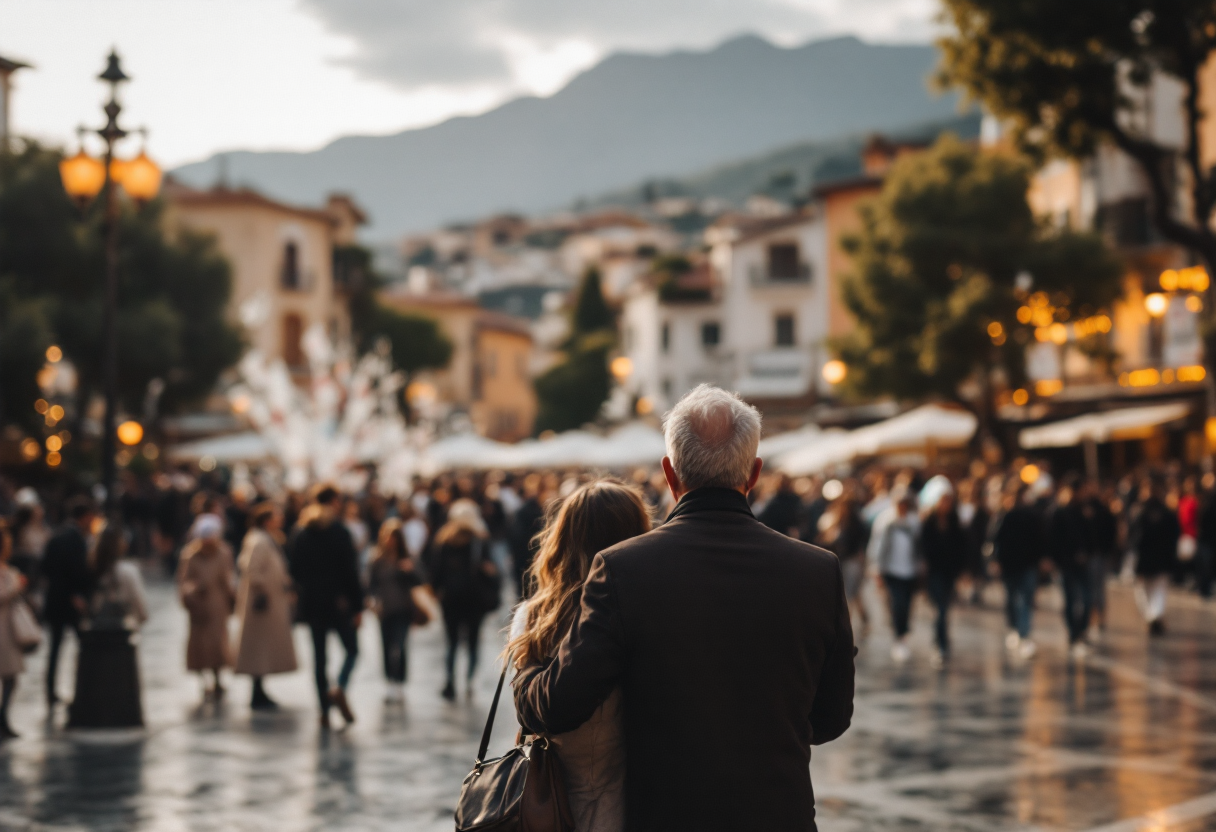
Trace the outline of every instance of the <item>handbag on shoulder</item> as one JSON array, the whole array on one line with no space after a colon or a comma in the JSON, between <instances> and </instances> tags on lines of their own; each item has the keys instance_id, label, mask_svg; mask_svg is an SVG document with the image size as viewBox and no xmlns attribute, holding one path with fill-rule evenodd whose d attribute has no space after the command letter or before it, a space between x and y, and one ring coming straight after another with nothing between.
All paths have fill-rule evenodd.
<instances>
[{"instance_id":1,"label":"handbag on shoulder","mask_svg":"<svg viewBox=\"0 0 1216 832\"><path fill-rule=\"evenodd\" d=\"M473 769L464 780L455 814L455 832L575 832L557 757L551 752L545 739L539 738L528 745L521 741L502 757L485 760L496 712L507 671L505 666L498 683Z\"/></svg>"},{"instance_id":2,"label":"handbag on shoulder","mask_svg":"<svg viewBox=\"0 0 1216 832\"><path fill-rule=\"evenodd\" d=\"M42 639L42 629L28 604L23 599L17 598L10 605L11 627L14 639L19 649L24 653L31 653L39 647Z\"/></svg>"}]
</instances>

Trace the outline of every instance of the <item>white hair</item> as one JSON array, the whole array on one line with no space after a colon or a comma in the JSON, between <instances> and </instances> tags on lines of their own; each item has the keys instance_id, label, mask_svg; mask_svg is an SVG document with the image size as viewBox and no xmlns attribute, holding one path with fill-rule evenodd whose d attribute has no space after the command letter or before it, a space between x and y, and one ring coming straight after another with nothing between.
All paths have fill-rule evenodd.
<instances>
[{"instance_id":1,"label":"white hair","mask_svg":"<svg viewBox=\"0 0 1216 832\"><path fill-rule=\"evenodd\" d=\"M758 411L735 394L707 384L701 384L682 398L664 418L664 432L667 454L680 482L689 490L706 487L740 488L746 485L751 474L761 433L761 417Z\"/></svg>"}]
</instances>

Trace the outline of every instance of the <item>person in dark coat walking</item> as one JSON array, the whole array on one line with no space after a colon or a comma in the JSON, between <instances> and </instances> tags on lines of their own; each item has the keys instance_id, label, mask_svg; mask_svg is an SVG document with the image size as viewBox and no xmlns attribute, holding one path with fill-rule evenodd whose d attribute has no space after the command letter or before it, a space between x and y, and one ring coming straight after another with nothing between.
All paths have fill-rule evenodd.
<instances>
[{"instance_id":1,"label":"person in dark coat walking","mask_svg":"<svg viewBox=\"0 0 1216 832\"><path fill-rule=\"evenodd\" d=\"M927 593L937 609L935 628L935 651L932 661L935 666L939 666L950 657L948 618L956 583L967 562L968 539L957 512L953 493L945 491L921 526L921 551L927 568L926 583Z\"/></svg>"},{"instance_id":2,"label":"person in dark coat walking","mask_svg":"<svg viewBox=\"0 0 1216 832\"><path fill-rule=\"evenodd\" d=\"M1087 651L1084 640L1089 624L1092 606L1089 582L1089 559L1094 556L1094 526L1091 509L1087 514L1085 501L1081 495L1074 496L1073 490L1065 485L1057 494L1057 505L1051 516L1049 541L1051 555L1061 579L1064 598L1063 614L1072 653L1077 657L1083 657Z\"/></svg>"},{"instance_id":3,"label":"person in dark coat walking","mask_svg":"<svg viewBox=\"0 0 1216 832\"><path fill-rule=\"evenodd\" d=\"M1165 631L1164 619L1169 581L1176 565L1178 541L1181 529L1177 516L1164 502L1159 484L1147 480L1141 485L1139 510L1133 521L1130 536L1137 557L1135 571L1138 578L1136 597L1147 624L1151 636L1162 636Z\"/></svg>"},{"instance_id":4,"label":"person in dark coat walking","mask_svg":"<svg viewBox=\"0 0 1216 832\"><path fill-rule=\"evenodd\" d=\"M1015 492L1006 496L1004 507L1005 511L995 537L996 556L1006 591L1006 617L1010 631L1006 639L1007 648L1018 651L1023 658L1030 658L1036 651L1036 645L1030 638L1035 595L1038 587L1039 564L1048 554L1044 520L1037 508L1027 502L1027 488L1020 485Z\"/></svg>"},{"instance_id":5,"label":"person in dark coat walking","mask_svg":"<svg viewBox=\"0 0 1216 832\"><path fill-rule=\"evenodd\" d=\"M291 546L290 570L299 598L299 618L309 626L314 648L314 669L322 730L328 730L330 707L337 707L346 723L351 725L355 718L345 693L358 656L358 631L364 606L364 596L359 573L358 557L350 533L337 515L341 505L339 492L332 486L322 485L315 489L313 501L301 514ZM330 631L337 633L346 653L335 687L330 687L327 669L327 642Z\"/></svg>"},{"instance_id":6,"label":"person in dark coat walking","mask_svg":"<svg viewBox=\"0 0 1216 832\"><path fill-rule=\"evenodd\" d=\"M830 553L768 529L753 517L746 496L760 474L761 461L755 458L760 432L759 412L726 391L703 384L684 397L666 417L664 475L677 504L665 525L596 554L583 590L580 616L553 660L521 669L514 682L517 713L525 730L546 735L565 733L583 724L618 685L623 691L626 768L625 828L633 832L737 832L741 830L812 832L817 828L809 767L811 747L837 738L849 727L853 709L855 652L839 560Z\"/></svg>"},{"instance_id":7,"label":"person in dark coat walking","mask_svg":"<svg viewBox=\"0 0 1216 832\"><path fill-rule=\"evenodd\" d=\"M514 575L517 593L521 599L529 597L532 589L529 571L538 548L537 535L544 526L545 511L541 503L539 491L540 486L539 477L532 475L524 481L524 501L517 510L512 521L509 537Z\"/></svg>"},{"instance_id":8,"label":"person in dark coat walking","mask_svg":"<svg viewBox=\"0 0 1216 832\"><path fill-rule=\"evenodd\" d=\"M801 499L795 491L789 477L783 473L779 475L776 491L759 512L757 519L766 526L783 534L793 537L799 537L799 528L803 507Z\"/></svg>"},{"instance_id":9,"label":"person in dark coat walking","mask_svg":"<svg viewBox=\"0 0 1216 832\"><path fill-rule=\"evenodd\" d=\"M89 567L89 538L96 516L94 502L85 496L71 498L65 505L66 524L48 541L42 561L40 573L44 586L44 602L42 614L49 633L46 672L46 699L50 709L60 701L56 689L59 657L65 631L69 629L76 632L91 589L92 580Z\"/></svg>"}]
</instances>

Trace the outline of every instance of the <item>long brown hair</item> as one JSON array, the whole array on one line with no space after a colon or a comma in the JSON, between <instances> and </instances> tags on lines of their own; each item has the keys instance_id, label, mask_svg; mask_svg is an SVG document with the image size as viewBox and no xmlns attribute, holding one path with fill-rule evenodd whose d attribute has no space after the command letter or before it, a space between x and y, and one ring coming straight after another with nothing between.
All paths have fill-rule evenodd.
<instances>
[{"instance_id":1,"label":"long brown hair","mask_svg":"<svg viewBox=\"0 0 1216 832\"><path fill-rule=\"evenodd\" d=\"M126 545L125 533L120 525L107 521L102 526L98 534L89 559L90 570L94 579L99 579L109 572L122 557L125 551Z\"/></svg>"},{"instance_id":2,"label":"long brown hair","mask_svg":"<svg viewBox=\"0 0 1216 832\"><path fill-rule=\"evenodd\" d=\"M403 530L403 522L397 518L389 518L383 522L379 532L374 557L374 562L389 558L392 548L396 549L395 559L398 561L411 559L411 554L407 551Z\"/></svg>"},{"instance_id":3,"label":"long brown hair","mask_svg":"<svg viewBox=\"0 0 1216 832\"><path fill-rule=\"evenodd\" d=\"M506 652L518 667L542 662L549 657L574 623L579 607L581 591L595 555L606 548L651 530L651 520L642 493L634 487L614 480L597 480L582 486L552 508L545 529L539 534L539 549L530 571L536 587L527 607L527 626L524 633L509 641Z\"/></svg>"}]
</instances>

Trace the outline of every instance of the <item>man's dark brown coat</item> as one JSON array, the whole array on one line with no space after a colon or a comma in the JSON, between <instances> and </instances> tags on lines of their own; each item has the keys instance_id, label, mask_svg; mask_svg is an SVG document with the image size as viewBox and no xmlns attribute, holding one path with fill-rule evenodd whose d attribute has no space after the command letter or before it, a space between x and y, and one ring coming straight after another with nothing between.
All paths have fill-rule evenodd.
<instances>
[{"instance_id":1,"label":"man's dark brown coat","mask_svg":"<svg viewBox=\"0 0 1216 832\"><path fill-rule=\"evenodd\" d=\"M855 650L839 562L834 555L766 528L754 518L742 494L726 489L700 489L684 496L666 524L651 533L623 542L597 555L584 591L580 618L552 663L523 670L515 679L515 701L521 724L533 732L557 735L582 725L617 684L624 690L627 832L809 832L815 829L814 802L809 770L810 746L837 738L849 727L853 708Z\"/></svg>"}]
</instances>

